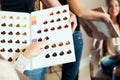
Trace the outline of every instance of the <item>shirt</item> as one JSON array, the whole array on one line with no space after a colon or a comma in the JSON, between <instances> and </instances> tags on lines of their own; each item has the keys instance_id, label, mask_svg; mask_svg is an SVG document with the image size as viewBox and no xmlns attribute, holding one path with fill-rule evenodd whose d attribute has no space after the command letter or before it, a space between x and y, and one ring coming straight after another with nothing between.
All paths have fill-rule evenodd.
<instances>
[{"instance_id":1,"label":"shirt","mask_svg":"<svg viewBox=\"0 0 120 80\"><path fill-rule=\"evenodd\" d=\"M1 4L3 12L4 11L9 11L22 12L29 12L29 13L33 11L34 11L34 7L35 1L33 0L1 0Z\"/></svg>"}]
</instances>

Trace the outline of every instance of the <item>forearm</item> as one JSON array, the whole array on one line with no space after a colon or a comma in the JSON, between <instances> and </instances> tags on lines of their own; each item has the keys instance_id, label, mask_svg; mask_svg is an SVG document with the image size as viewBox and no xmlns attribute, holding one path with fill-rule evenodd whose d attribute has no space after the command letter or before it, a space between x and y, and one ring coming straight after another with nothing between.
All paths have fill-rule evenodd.
<instances>
[{"instance_id":1,"label":"forearm","mask_svg":"<svg viewBox=\"0 0 120 80\"><path fill-rule=\"evenodd\" d=\"M30 60L26 58L26 57L21 54L18 55L14 57L12 63L15 68L21 72L23 72L26 66L30 61Z\"/></svg>"},{"instance_id":2,"label":"forearm","mask_svg":"<svg viewBox=\"0 0 120 80\"><path fill-rule=\"evenodd\" d=\"M105 16L99 12L93 11L89 9L85 8L82 7L79 0L67 0L68 5L69 4L71 11L79 17L81 17L87 19L101 19L102 16ZM99 16L98 17L98 15L99 15Z\"/></svg>"},{"instance_id":3,"label":"forearm","mask_svg":"<svg viewBox=\"0 0 120 80\"><path fill-rule=\"evenodd\" d=\"M42 0L43 3L48 7L52 7L61 6L60 2L57 0Z\"/></svg>"}]
</instances>

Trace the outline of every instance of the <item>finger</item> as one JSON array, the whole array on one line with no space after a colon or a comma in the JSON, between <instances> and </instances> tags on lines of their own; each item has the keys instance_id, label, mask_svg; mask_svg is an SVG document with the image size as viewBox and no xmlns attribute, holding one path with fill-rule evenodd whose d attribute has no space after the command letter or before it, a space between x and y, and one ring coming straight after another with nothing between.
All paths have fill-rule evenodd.
<instances>
[{"instance_id":1,"label":"finger","mask_svg":"<svg viewBox=\"0 0 120 80\"><path fill-rule=\"evenodd\" d=\"M41 42L37 42L40 43L42 45L44 42L45 44L46 39L42 40Z\"/></svg>"},{"instance_id":2,"label":"finger","mask_svg":"<svg viewBox=\"0 0 120 80\"><path fill-rule=\"evenodd\" d=\"M33 44L39 45L43 45L45 43L46 39L43 40L39 42L33 42Z\"/></svg>"},{"instance_id":3,"label":"finger","mask_svg":"<svg viewBox=\"0 0 120 80\"><path fill-rule=\"evenodd\" d=\"M77 26L77 23L76 25L73 21L71 24L72 28L72 32L73 34Z\"/></svg>"},{"instance_id":4,"label":"finger","mask_svg":"<svg viewBox=\"0 0 120 80\"><path fill-rule=\"evenodd\" d=\"M44 48L40 48L40 53L42 53L45 49Z\"/></svg>"}]
</instances>

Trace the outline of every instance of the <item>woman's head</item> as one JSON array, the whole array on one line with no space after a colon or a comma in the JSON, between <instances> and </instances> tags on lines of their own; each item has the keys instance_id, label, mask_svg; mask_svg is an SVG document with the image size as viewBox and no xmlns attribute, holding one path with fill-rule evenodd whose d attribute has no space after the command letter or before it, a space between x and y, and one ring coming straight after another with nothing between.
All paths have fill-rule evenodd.
<instances>
[{"instance_id":1,"label":"woman's head","mask_svg":"<svg viewBox=\"0 0 120 80\"><path fill-rule=\"evenodd\" d=\"M111 17L118 16L116 15L120 14L120 0L107 0L107 3L106 1L108 8L108 13L109 13Z\"/></svg>"},{"instance_id":2,"label":"woman's head","mask_svg":"<svg viewBox=\"0 0 120 80\"><path fill-rule=\"evenodd\" d=\"M106 3L108 7L108 14L109 12L111 19L113 17L117 17L117 20L120 25L120 0L106 0Z\"/></svg>"}]
</instances>

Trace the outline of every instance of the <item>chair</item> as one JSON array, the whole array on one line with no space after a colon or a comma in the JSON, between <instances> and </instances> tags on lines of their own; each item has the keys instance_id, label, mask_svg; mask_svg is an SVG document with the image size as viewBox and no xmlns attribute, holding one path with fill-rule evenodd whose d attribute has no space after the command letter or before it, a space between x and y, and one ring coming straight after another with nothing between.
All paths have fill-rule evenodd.
<instances>
[{"instance_id":1,"label":"chair","mask_svg":"<svg viewBox=\"0 0 120 80\"><path fill-rule=\"evenodd\" d=\"M98 41L94 40L93 45L94 49L95 48L92 52L92 54L88 57L90 57L90 61L89 65L90 75L91 80L112 80L112 77L107 76L105 73L104 74L101 68L100 69L99 63L102 57L103 57L103 53L102 55L101 52L103 41L99 41L98 39Z\"/></svg>"},{"instance_id":2,"label":"chair","mask_svg":"<svg viewBox=\"0 0 120 80\"><path fill-rule=\"evenodd\" d=\"M100 53L99 55L100 51L99 49L98 51L96 51L90 55L90 64L89 62L90 75L91 80L112 80L112 77L106 75L102 70L99 65L100 60L101 58L100 57Z\"/></svg>"}]
</instances>

